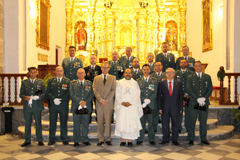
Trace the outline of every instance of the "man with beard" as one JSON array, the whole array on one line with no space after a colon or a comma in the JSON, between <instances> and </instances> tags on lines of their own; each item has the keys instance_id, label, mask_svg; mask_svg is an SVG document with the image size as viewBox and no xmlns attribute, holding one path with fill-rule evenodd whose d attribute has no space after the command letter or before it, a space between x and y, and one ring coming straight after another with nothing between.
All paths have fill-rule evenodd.
<instances>
[{"instance_id":1,"label":"man with beard","mask_svg":"<svg viewBox=\"0 0 240 160\"><path fill-rule=\"evenodd\" d=\"M189 114L188 111L188 105L187 101L188 102L190 97L188 96L187 91L187 77L189 74L193 74L193 72L191 70L187 69L187 60L183 58L180 60L180 64L181 70L177 70L175 74L175 78L174 79L182 82L184 95L185 117L185 122L184 122L186 130L188 131ZM179 117L179 133L181 133L182 128L182 124L183 114L182 112Z\"/></svg>"},{"instance_id":2,"label":"man with beard","mask_svg":"<svg viewBox=\"0 0 240 160\"><path fill-rule=\"evenodd\" d=\"M132 68L133 73L132 77L135 81L136 80L141 77L143 76L142 70L140 69L139 58L134 58L133 63L132 62L133 70Z\"/></svg>"},{"instance_id":3,"label":"man with beard","mask_svg":"<svg viewBox=\"0 0 240 160\"><path fill-rule=\"evenodd\" d=\"M131 79L132 75L132 70L128 68L127 68L124 73L124 79L118 81L117 83L115 97L115 103L114 107L115 113L114 117L116 121L115 132L115 136L120 136L121 141L120 146L125 146L126 144L126 140L128 140L128 146L132 146L132 140L136 139L140 136L138 131L142 129L140 119L143 113L142 110L140 96L140 90L138 84L135 80Z\"/></svg>"}]
</instances>

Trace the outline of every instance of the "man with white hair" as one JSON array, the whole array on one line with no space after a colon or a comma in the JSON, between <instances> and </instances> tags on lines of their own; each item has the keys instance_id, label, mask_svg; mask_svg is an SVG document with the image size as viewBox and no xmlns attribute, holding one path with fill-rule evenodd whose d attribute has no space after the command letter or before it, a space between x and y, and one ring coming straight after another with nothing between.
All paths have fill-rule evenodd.
<instances>
[{"instance_id":1,"label":"man with white hair","mask_svg":"<svg viewBox=\"0 0 240 160\"><path fill-rule=\"evenodd\" d=\"M159 109L159 113L162 114L162 127L163 139L161 143L159 144L164 144L169 143L170 136L169 125L169 120L171 117L172 127L172 143L177 146L180 145L177 141L177 140L179 133L178 129L179 119L179 115L182 113L183 109L183 93L182 84L180 81L174 80L175 72L174 68L169 68L166 70L166 74L167 80L162 81L158 83L158 88L157 99L158 103L157 104Z\"/></svg>"}]
</instances>

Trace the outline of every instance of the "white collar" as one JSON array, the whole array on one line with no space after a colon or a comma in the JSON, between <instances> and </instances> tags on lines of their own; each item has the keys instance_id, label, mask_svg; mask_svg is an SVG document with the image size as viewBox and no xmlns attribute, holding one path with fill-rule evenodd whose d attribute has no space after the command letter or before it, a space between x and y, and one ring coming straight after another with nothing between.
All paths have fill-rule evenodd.
<instances>
[{"instance_id":1,"label":"white collar","mask_svg":"<svg viewBox=\"0 0 240 160\"><path fill-rule=\"evenodd\" d=\"M157 75L160 74L161 76L162 72L162 71L159 73L157 71L156 72Z\"/></svg>"},{"instance_id":2,"label":"white collar","mask_svg":"<svg viewBox=\"0 0 240 160\"><path fill-rule=\"evenodd\" d=\"M187 69L187 68L184 70L183 70L181 69L182 72L185 71L186 73Z\"/></svg>"},{"instance_id":3,"label":"white collar","mask_svg":"<svg viewBox=\"0 0 240 160\"><path fill-rule=\"evenodd\" d=\"M57 80L60 79L60 83L62 81L62 77L59 78L57 77L56 76Z\"/></svg>"},{"instance_id":4,"label":"white collar","mask_svg":"<svg viewBox=\"0 0 240 160\"><path fill-rule=\"evenodd\" d=\"M137 71L138 73L139 68L137 69L133 68L134 72Z\"/></svg>"},{"instance_id":5,"label":"white collar","mask_svg":"<svg viewBox=\"0 0 240 160\"><path fill-rule=\"evenodd\" d=\"M91 68L95 68L97 66L95 65L91 65Z\"/></svg>"},{"instance_id":6,"label":"white collar","mask_svg":"<svg viewBox=\"0 0 240 160\"><path fill-rule=\"evenodd\" d=\"M102 78L104 79L104 74L102 74ZM107 73L106 75L106 79L107 79L108 75Z\"/></svg>"},{"instance_id":7,"label":"white collar","mask_svg":"<svg viewBox=\"0 0 240 160\"><path fill-rule=\"evenodd\" d=\"M79 83L83 82L81 83L84 84L85 80L84 78L82 81L79 79L78 78Z\"/></svg>"},{"instance_id":8,"label":"white collar","mask_svg":"<svg viewBox=\"0 0 240 160\"><path fill-rule=\"evenodd\" d=\"M29 78L30 80L30 82L34 83L36 79L36 78L32 80L33 79Z\"/></svg>"},{"instance_id":9,"label":"white collar","mask_svg":"<svg viewBox=\"0 0 240 160\"><path fill-rule=\"evenodd\" d=\"M175 83L174 82L174 79L171 80L173 81L169 81L167 78L167 82L169 85L169 82L173 82L171 84Z\"/></svg>"},{"instance_id":10,"label":"white collar","mask_svg":"<svg viewBox=\"0 0 240 160\"><path fill-rule=\"evenodd\" d=\"M154 63L153 61L152 63L148 63L151 67Z\"/></svg>"},{"instance_id":11,"label":"white collar","mask_svg":"<svg viewBox=\"0 0 240 160\"><path fill-rule=\"evenodd\" d=\"M147 77L144 77L144 80L147 80L148 83L150 76Z\"/></svg>"},{"instance_id":12,"label":"white collar","mask_svg":"<svg viewBox=\"0 0 240 160\"><path fill-rule=\"evenodd\" d=\"M75 58L76 57L71 57L70 56L70 60L71 62L71 58L73 58L73 62Z\"/></svg>"},{"instance_id":13,"label":"white collar","mask_svg":"<svg viewBox=\"0 0 240 160\"><path fill-rule=\"evenodd\" d=\"M199 75L201 79L202 75L202 72L199 73L195 72L197 76Z\"/></svg>"},{"instance_id":14,"label":"white collar","mask_svg":"<svg viewBox=\"0 0 240 160\"><path fill-rule=\"evenodd\" d=\"M128 58L130 61L132 56L128 57L126 56L127 60Z\"/></svg>"}]
</instances>

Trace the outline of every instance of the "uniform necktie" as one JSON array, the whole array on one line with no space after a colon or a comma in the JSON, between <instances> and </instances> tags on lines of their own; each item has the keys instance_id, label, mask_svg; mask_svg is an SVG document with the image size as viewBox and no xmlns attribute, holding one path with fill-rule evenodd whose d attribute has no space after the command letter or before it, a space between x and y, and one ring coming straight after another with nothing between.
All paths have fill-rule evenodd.
<instances>
[{"instance_id":1,"label":"uniform necktie","mask_svg":"<svg viewBox=\"0 0 240 160\"><path fill-rule=\"evenodd\" d=\"M171 83L173 82L169 82L169 93L171 97L172 95L172 87Z\"/></svg>"},{"instance_id":2,"label":"uniform necktie","mask_svg":"<svg viewBox=\"0 0 240 160\"><path fill-rule=\"evenodd\" d=\"M83 86L82 81L80 83L81 86Z\"/></svg>"},{"instance_id":3,"label":"uniform necktie","mask_svg":"<svg viewBox=\"0 0 240 160\"><path fill-rule=\"evenodd\" d=\"M60 83L60 78L59 79L58 77L57 82Z\"/></svg>"},{"instance_id":4,"label":"uniform necktie","mask_svg":"<svg viewBox=\"0 0 240 160\"><path fill-rule=\"evenodd\" d=\"M104 79L103 82L105 86L106 80L106 75L104 75Z\"/></svg>"},{"instance_id":5,"label":"uniform necktie","mask_svg":"<svg viewBox=\"0 0 240 160\"><path fill-rule=\"evenodd\" d=\"M186 71L182 71L182 74L186 73L184 72Z\"/></svg>"},{"instance_id":6,"label":"uniform necktie","mask_svg":"<svg viewBox=\"0 0 240 160\"><path fill-rule=\"evenodd\" d=\"M73 58L71 56L71 62L73 62Z\"/></svg>"},{"instance_id":7,"label":"uniform necktie","mask_svg":"<svg viewBox=\"0 0 240 160\"><path fill-rule=\"evenodd\" d=\"M137 74L137 70L135 70L135 74Z\"/></svg>"},{"instance_id":8,"label":"uniform necktie","mask_svg":"<svg viewBox=\"0 0 240 160\"><path fill-rule=\"evenodd\" d=\"M149 79L145 78L145 81L148 82L148 80Z\"/></svg>"},{"instance_id":9,"label":"uniform necktie","mask_svg":"<svg viewBox=\"0 0 240 160\"><path fill-rule=\"evenodd\" d=\"M34 82L31 78L31 82L33 85Z\"/></svg>"}]
</instances>

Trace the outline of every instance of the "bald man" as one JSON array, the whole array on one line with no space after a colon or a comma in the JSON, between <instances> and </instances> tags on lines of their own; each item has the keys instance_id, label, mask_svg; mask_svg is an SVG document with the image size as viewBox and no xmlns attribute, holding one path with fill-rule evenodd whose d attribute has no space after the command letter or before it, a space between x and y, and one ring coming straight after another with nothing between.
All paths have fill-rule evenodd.
<instances>
[{"instance_id":1,"label":"bald man","mask_svg":"<svg viewBox=\"0 0 240 160\"><path fill-rule=\"evenodd\" d=\"M55 142L55 138L57 119L59 113L60 119L60 129L61 133L60 138L65 146L69 144L67 136L67 122L68 118L69 102L70 97L69 95L69 91L70 79L63 77L64 72L62 67L58 66L55 71L56 75L56 77L49 79L48 83L47 94L47 95L50 100L49 112L50 116L50 122L49 137L49 141L48 145L53 145Z\"/></svg>"}]
</instances>

